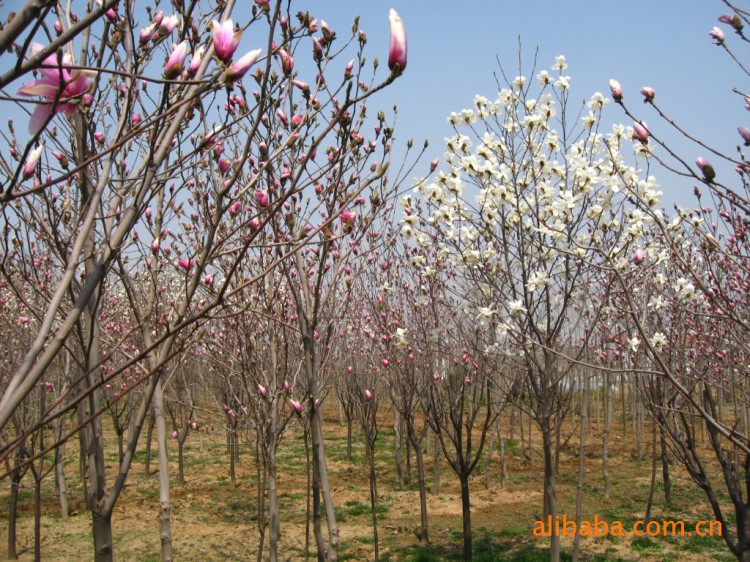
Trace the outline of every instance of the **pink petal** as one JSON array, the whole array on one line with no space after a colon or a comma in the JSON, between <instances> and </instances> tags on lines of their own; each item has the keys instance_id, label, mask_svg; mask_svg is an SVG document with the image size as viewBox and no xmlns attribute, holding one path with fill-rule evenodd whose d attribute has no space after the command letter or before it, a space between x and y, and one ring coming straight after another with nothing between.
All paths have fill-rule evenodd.
<instances>
[{"instance_id":1,"label":"pink petal","mask_svg":"<svg viewBox=\"0 0 750 562\"><path fill-rule=\"evenodd\" d=\"M32 135L37 135L43 128L50 117L52 109L52 104L37 104L35 109L29 122L29 133Z\"/></svg>"},{"instance_id":2,"label":"pink petal","mask_svg":"<svg viewBox=\"0 0 750 562\"><path fill-rule=\"evenodd\" d=\"M17 93L21 95L30 96L42 96L48 98L54 98L57 94L59 90L59 82L44 79L42 80L36 80L23 85L19 89Z\"/></svg>"}]
</instances>

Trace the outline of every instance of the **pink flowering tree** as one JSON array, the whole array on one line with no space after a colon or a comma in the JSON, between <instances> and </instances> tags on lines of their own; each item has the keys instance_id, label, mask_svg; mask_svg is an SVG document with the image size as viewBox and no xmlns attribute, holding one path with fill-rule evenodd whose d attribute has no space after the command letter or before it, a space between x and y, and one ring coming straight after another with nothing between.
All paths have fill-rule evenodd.
<instances>
[{"instance_id":1,"label":"pink flowering tree","mask_svg":"<svg viewBox=\"0 0 750 562\"><path fill-rule=\"evenodd\" d=\"M742 475L750 462L750 420L748 416L745 359L748 337L747 296L750 291L748 229L750 225L750 183L745 152L750 133L743 125L728 133L726 146L710 146L698 136L676 122L659 103L657 93L647 85L632 97L630 88L612 79L610 86L614 100L634 123L634 132L648 149L648 156L654 168L660 168L666 177L673 174L694 185L694 208L676 207L672 221L662 220L642 198L637 198L639 209L657 225L659 246L641 256L641 266L655 271L668 255L668 269L658 270L655 284L648 284L648 304L639 303L628 290L623 292L631 326L633 347L639 345L643 363L656 372L664 383L649 389L654 413L675 454L708 499L716 520L722 521L723 539L738 560L750 560L750 517L747 506L750 488ZM748 14L731 2L724 2L728 9L705 36L737 63L741 74L748 74L743 64ZM668 136L675 133L692 143L690 156L674 147ZM693 424L699 418L708 437L709 453L701 446ZM721 505L719 489L730 496L731 506ZM625 288L632 281L624 271L617 281ZM736 89L739 103L747 104L747 94ZM717 476L707 467L717 461L721 472ZM641 314L647 305L652 318L647 322ZM637 108L631 101L645 101L645 107ZM727 524L732 516L737 524Z\"/></svg>"},{"instance_id":2,"label":"pink flowering tree","mask_svg":"<svg viewBox=\"0 0 750 562\"><path fill-rule=\"evenodd\" d=\"M151 407L156 415L160 455L162 559L173 559L169 518L167 435L162 376L187 327L195 327L212 309L280 265L295 262L306 246L317 246L323 230L356 231L368 213L354 208L359 197L388 183L387 148L393 134L383 115L374 134L366 133L366 101L401 75L407 65L403 22L392 12L392 39L387 72L361 66L367 37L358 30L343 38L307 13L294 13L288 4L257 0L236 25L232 20L234 1L211 6L177 5L171 11L139 11L107 1L99 5L36 10L29 2L0 33L0 47L18 54L19 63L0 76L3 88L17 88L17 102L29 114L28 125L10 122L2 134L11 150L2 155L3 187L0 200L7 218L1 249L3 279L15 284L28 251L14 251L36 242L51 248L48 284L32 287L41 295L36 316L39 329L22 350L23 358L8 377L0 401L0 429L6 426L74 335L79 334L80 383L71 387L70 403L85 404L84 426L96 560L113 559L111 515L127 476L143 424ZM142 370L143 391L120 465L108 483L102 438L103 386L137 365ZM101 309L116 286L125 295L139 340L138 353L128 358L104 352ZM271 259L236 285L233 280L246 253L272 245ZM333 61L351 52L352 63L338 65ZM332 540L329 557L335 560L336 540ZM2 455L12 455L13 445L3 446Z\"/></svg>"}]
</instances>

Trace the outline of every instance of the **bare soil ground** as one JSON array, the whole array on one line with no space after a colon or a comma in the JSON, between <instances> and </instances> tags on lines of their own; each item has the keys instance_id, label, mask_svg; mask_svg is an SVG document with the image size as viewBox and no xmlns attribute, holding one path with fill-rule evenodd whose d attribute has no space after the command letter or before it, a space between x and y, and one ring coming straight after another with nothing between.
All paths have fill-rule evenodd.
<instances>
[{"instance_id":1,"label":"bare soil ground","mask_svg":"<svg viewBox=\"0 0 750 562\"><path fill-rule=\"evenodd\" d=\"M173 537L177 561L257 560L259 537L257 521L258 490L253 446L243 442L236 483L230 482L224 435L219 429L215 432L203 430L190 436L185 449L186 486L177 485L176 445L171 452ZM484 463L480 463L472 483L472 516L477 560L546 560L547 539L535 539L531 532L542 511L542 456L538 446L524 455L517 437L507 441L508 480L500 484L498 447L492 463L493 487L485 487ZM380 551L383 560L442 560L460 557L461 533L461 503L457 480L444 461L439 496L429 495L428 508L432 547L420 550L416 531L419 526L419 506L415 469L403 489L399 489L394 460L393 432L383 428L378 443L378 464ZM643 459L637 461L634 439L625 428L614 426L611 449L612 494L604 499L601 472L601 437L594 423L588 459L584 517L633 522L643 516L650 486L651 456L646 444ZM326 419L328 465L341 533L341 560L372 560L374 550L370 517L367 473L362 443L355 443L352 462L345 461L346 431L336 418ZM117 561L160 561L158 525L158 484L156 476L144 474L145 453L139 453L112 519ZM71 442L66 470L73 513L67 521L61 519L53 474L45 480L43 495L43 559L51 561L92 560L91 519L86 511ZM281 560L304 560L306 551L307 477L304 444L298 429L293 427L284 439L279 454L279 488L281 500L282 535L280 543ZM661 537L637 539L608 537L582 539L583 560L733 560L720 538ZM653 518L692 521L713 519L701 492L688 479L684 470L673 465L673 509L665 509L662 485L657 486ZM561 513L574 516L578 444L572 439L561 459L558 491ZM30 477L24 480L19 509L19 547L21 560L33 560L33 502ZM0 528L0 557L5 556L9 487L7 479L0 488L0 510L4 522ZM114 474L117 454L113 447L107 470ZM432 454L428 456L428 489L432 488ZM573 540L564 538L564 556L568 554ZM309 549L314 560L314 539L310 528ZM150 464L153 471L157 468L155 457ZM384 417L382 428L390 426ZM660 468L656 482L661 483Z\"/></svg>"}]
</instances>

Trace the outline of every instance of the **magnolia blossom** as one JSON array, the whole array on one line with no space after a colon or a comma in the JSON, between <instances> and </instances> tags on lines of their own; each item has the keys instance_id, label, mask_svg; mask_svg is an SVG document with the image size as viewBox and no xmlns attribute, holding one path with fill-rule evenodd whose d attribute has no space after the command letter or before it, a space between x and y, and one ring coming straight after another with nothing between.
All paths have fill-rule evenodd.
<instances>
[{"instance_id":1,"label":"magnolia blossom","mask_svg":"<svg viewBox=\"0 0 750 562\"><path fill-rule=\"evenodd\" d=\"M714 39L719 45L724 44L725 36L721 28L714 26L709 33L710 37Z\"/></svg>"},{"instance_id":2,"label":"magnolia blossom","mask_svg":"<svg viewBox=\"0 0 750 562\"><path fill-rule=\"evenodd\" d=\"M524 313L527 309L523 306L523 302L520 298L519 300L509 301L507 304L509 312L510 312L511 316L515 316Z\"/></svg>"},{"instance_id":3,"label":"magnolia blossom","mask_svg":"<svg viewBox=\"0 0 750 562\"><path fill-rule=\"evenodd\" d=\"M213 20L211 25L214 50L215 54L220 61L225 62L230 61L238 46L242 35L242 29L235 30L234 25L231 19L227 19L223 23L219 23L217 20Z\"/></svg>"},{"instance_id":4,"label":"magnolia blossom","mask_svg":"<svg viewBox=\"0 0 750 562\"><path fill-rule=\"evenodd\" d=\"M661 332L657 332L649 339L649 343L654 349L657 352L661 351L666 343L666 336Z\"/></svg>"},{"instance_id":5,"label":"magnolia blossom","mask_svg":"<svg viewBox=\"0 0 750 562\"><path fill-rule=\"evenodd\" d=\"M695 162L697 166L703 175L704 179L708 182L712 182L715 177L715 171L713 167L709 161L702 157L699 157Z\"/></svg>"},{"instance_id":6,"label":"magnolia blossom","mask_svg":"<svg viewBox=\"0 0 750 562\"><path fill-rule=\"evenodd\" d=\"M623 97L622 87L618 81L614 79L610 79L609 83L610 89L613 99L617 102L621 102Z\"/></svg>"},{"instance_id":7,"label":"magnolia blossom","mask_svg":"<svg viewBox=\"0 0 750 562\"><path fill-rule=\"evenodd\" d=\"M38 134L53 112L57 113L63 111L70 117L74 114L83 95L88 92L93 85L93 78L97 74L91 71L78 69L67 70L74 63L70 54L65 54L62 58L62 64L58 63L57 54L51 54L43 60L40 70L43 78L25 84L18 90L18 94L26 96L40 96L46 99L46 103L37 104L29 123L29 132L33 135ZM32 43L30 49L30 56L34 56L45 48L39 43Z\"/></svg>"},{"instance_id":8,"label":"magnolia blossom","mask_svg":"<svg viewBox=\"0 0 750 562\"><path fill-rule=\"evenodd\" d=\"M390 31L390 43L388 63L389 69L400 74L405 70L407 62L407 42L405 28L403 22L395 10L391 9L389 13Z\"/></svg>"},{"instance_id":9,"label":"magnolia blossom","mask_svg":"<svg viewBox=\"0 0 750 562\"><path fill-rule=\"evenodd\" d=\"M364 392L364 397L366 401L370 401L373 397L373 395L371 391L367 389L365 389Z\"/></svg>"},{"instance_id":10,"label":"magnolia blossom","mask_svg":"<svg viewBox=\"0 0 750 562\"><path fill-rule=\"evenodd\" d=\"M23 167L23 174L25 178L33 176L37 170L43 149L43 143L35 148L30 152L28 157Z\"/></svg>"},{"instance_id":11,"label":"magnolia blossom","mask_svg":"<svg viewBox=\"0 0 750 562\"><path fill-rule=\"evenodd\" d=\"M633 131L632 138L644 144L648 143L649 131L643 123L634 120L633 125Z\"/></svg>"},{"instance_id":12,"label":"magnolia blossom","mask_svg":"<svg viewBox=\"0 0 750 562\"><path fill-rule=\"evenodd\" d=\"M651 102L652 102L655 96L655 90L651 87L646 86L641 89L641 93L644 97L644 103Z\"/></svg>"},{"instance_id":13,"label":"magnolia blossom","mask_svg":"<svg viewBox=\"0 0 750 562\"><path fill-rule=\"evenodd\" d=\"M262 53L262 49L257 49L248 52L237 61L231 64L226 70L223 76L225 82L233 82L241 79L256 62Z\"/></svg>"},{"instance_id":14,"label":"magnolia blossom","mask_svg":"<svg viewBox=\"0 0 750 562\"><path fill-rule=\"evenodd\" d=\"M299 401L292 399L290 399L290 403L296 414L300 414L302 410L302 405Z\"/></svg>"},{"instance_id":15,"label":"magnolia blossom","mask_svg":"<svg viewBox=\"0 0 750 562\"><path fill-rule=\"evenodd\" d=\"M175 79L181 75L184 69L184 62L189 52L189 42L186 40L178 44L173 46L173 50L164 66L164 74L167 79Z\"/></svg>"}]
</instances>

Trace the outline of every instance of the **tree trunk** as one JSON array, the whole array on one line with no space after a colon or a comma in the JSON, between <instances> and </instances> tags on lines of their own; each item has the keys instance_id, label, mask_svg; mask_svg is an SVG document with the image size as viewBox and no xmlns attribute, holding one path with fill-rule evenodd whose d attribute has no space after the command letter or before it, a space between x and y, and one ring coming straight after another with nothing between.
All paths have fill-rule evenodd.
<instances>
[{"instance_id":1,"label":"tree trunk","mask_svg":"<svg viewBox=\"0 0 750 562\"><path fill-rule=\"evenodd\" d=\"M92 523L95 552L95 562L114 562L114 554L112 536L111 513L102 513L96 511L92 513Z\"/></svg>"},{"instance_id":2,"label":"tree trunk","mask_svg":"<svg viewBox=\"0 0 750 562\"><path fill-rule=\"evenodd\" d=\"M393 421L394 437L394 451L396 468L398 477L399 489L404 489L404 469L402 459L402 444L403 442L400 429L400 416L397 409L394 407L394 417Z\"/></svg>"},{"instance_id":3,"label":"tree trunk","mask_svg":"<svg viewBox=\"0 0 750 562\"><path fill-rule=\"evenodd\" d=\"M35 562L42 562L41 552L41 489L42 475L40 474L34 473L34 556Z\"/></svg>"},{"instance_id":4,"label":"tree trunk","mask_svg":"<svg viewBox=\"0 0 750 562\"><path fill-rule=\"evenodd\" d=\"M423 544L429 544L428 517L426 495L426 485L424 459L421 444L414 439L413 443L415 451L416 457L418 481L420 508L420 542Z\"/></svg>"},{"instance_id":5,"label":"tree trunk","mask_svg":"<svg viewBox=\"0 0 750 562\"><path fill-rule=\"evenodd\" d=\"M8 560L17 560L17 549L16 545L17 541L17 516L18 498L20 483L20 479L11 474L11 482L9 503L8 524L8 541L7 556Z\"/></svg>"},{"instance_id":6,"label":"tree trunk","mask_svg":"<svg viewBox=\"0 0 750 562\"><path fill-rule=\"evenodd\" d=\"M669 465L668 451L664 429L660 424L659 430L660 434L661 460L662 464L662 471L665 503L668 508L672 508L671 501L671 483Z\"/></svg>"},{"instance_id":7,"label":"tree trunk","mask_svg":"<svg viewBox=\"0 0 750 562\"><path fill-rule=\"evenodd\" d=\"M369 435L366 431L367 453L369 464L370 497L371 509L371 517L374 545L374 558L375 562L379 562L379 548L378 529L377 514L376 510L377 506L377 485L375 468L374 447L374 439L372 442Z\"/></svg>"},{"instance_id":8,"label":"tree trunk","mask_svg":"<svg viewBox=\"0 0 750 562\"><path fill-rule=\"evenodd\" d=\"M583 494L585 482L585 460L587 427L589 416L589 377L584 373L583 378L583 392L581 400L580 417L580 432L578 476L576 495L576 529L580 529L583 509ZM579 558L580 544L581 533L576 533L574 538L572 558L573 562L577 562Z\"/></svg>"},{"instance_id":9,"label":"tree trunk","mask_svg":"<svg viewBox=\"0 0 750 562\"><path fill-rule=\"evenodd\" d=\"M164 406L163 387L160 379L157 383L153 398L153 412L157 433L157 441L159 461L159 483L160 499L159 520L162 562L171 562L174 557L172 542L171 521L171 506L169 472L169 461L167 431Z\"/></svg>"},{"instance_id":10,"label":"tree trunk","mask_svg":"<svg viewBox=\"0 0 750 562\"><path fill-rule=\"evenodd\" d=\"M339 531L336 523L334 507L330 490L323 439L322 422L322 414L319 407L315 407L311 422L312 422L313 462L318 468L319 490L323 500L328 528L329 542L326 552L326 560L329 562L336 562L339 543Z\"/></svg>"},{"instance_id":11,"label":"tree trunk","mask_svg":"<svg viewBox=\"0 0 750 562\"><path fill-rule=\"evenodd\" d=\"M463 561L472 561L472 539L471 516L470 493L469 487L468 474L461 474L460 476L462 511L463 533Z\"/></svg>"},{"instance_id":12,"label":"tree trunk","mask_svg":"<svg viewBox=\"0 0 750 562\"><path fill-rule=\"evenodd\" d=\"M558 507L557 505L556 492L555 453L554 449L555 438L551 429L549 426L550 422L546 419L542 419L542 433L544 453L544 520L550 520L554 523L556 520ZM550 562L559 562L560 558L560 538L558 534L553 532L551 537L550 558Z\"/></svg>"},{"instance_id":13,"label":"tree trunk","mask_svg":"<svg viewBox=\"0 0 750 562\"><path fill-rule=\"evenodd\" d=\"M61 516L64 521L69 518L69 509L67 495L67 487L64 470L64 456L65 444L63 442L55 448L55 478L59 499L61 512Z\"/></svg>"},{"instance_id":14,"label":"tree trunk","mask_svg":"<svg viewBox=\"0 0 750 562\"><path fill-rule=\"evenodd\" d=\"M612 420L612 411L613 407L611 387L610 374L605 372L604 379L604 428L602 432L602 471L604 483L604 498L609 499L611 488L609 472L609 442Z\"/></svg>"},{"instance_id":15,"label":"tree trunk","mask_svg":"<svg viewBox=\"0 0 750 562\"><path fill-rule=\"evenodd\" d=\"M150 417L147 432L146 444L145 457L145 462L144 471L147 478L151 476L150 468L151 454L151 450L153 433L154 425L155 425L153 416Z\"/></svg>"},{"instance_id":16,"label":"tree trunk","mask_svg":"<svg viewBox=\"0 0 750 562\"><path fill-rule=\"evenodd\" d=\"M440 492L440 471L441 449L438 445L438 437L439 436L435 435L434 459L433 474L433 485L432 496L438 496Z\"/></svg>"}]
</instances>

